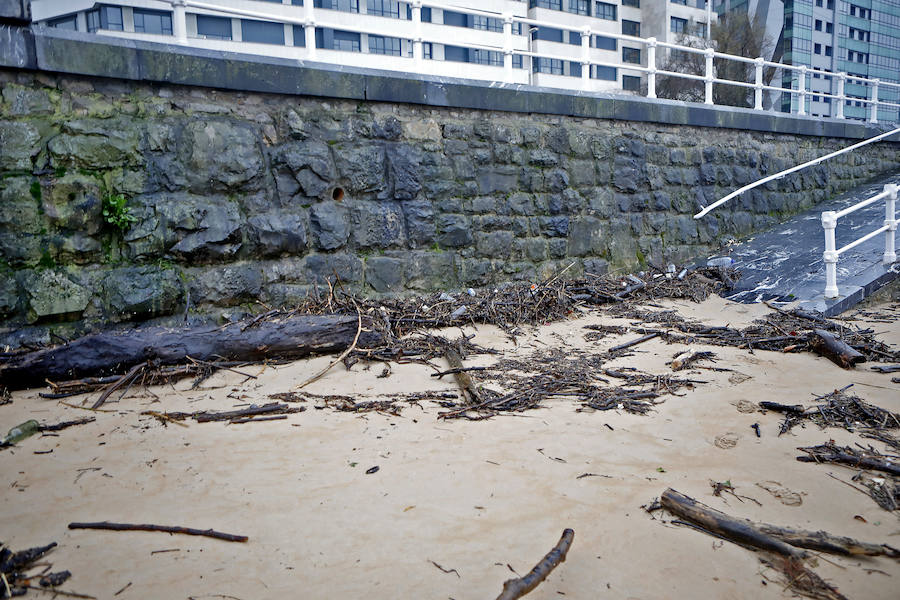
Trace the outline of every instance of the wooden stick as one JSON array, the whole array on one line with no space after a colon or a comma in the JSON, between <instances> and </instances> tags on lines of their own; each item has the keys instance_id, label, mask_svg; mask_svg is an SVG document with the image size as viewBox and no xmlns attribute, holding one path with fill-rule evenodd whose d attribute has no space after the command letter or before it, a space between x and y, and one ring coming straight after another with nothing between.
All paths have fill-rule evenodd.
<instances>
[{"instance_id":1,"label":"wooden stick","mask_svg":"<svg viewBox=\"0 0 900 600\"><path fill-rule=\"evenodd\" d=\"M464 400L467 394L472 403L481 403L482 399L472 379L465 370L460 354L457 349L448 344L444 349L444 355L450 365L456 381L463 393Z\"/></svg>"},{"instance_id":2,"label":"wooden stick","mask_svg":"<svg viewBox=\"0 0 900 600\"><path fill-rule=\"evenodd\" d=\"M574 539L574 531L568 527L563 532L559 541L549 553L524 577L507 580L503 585L503 590L496 600L515 600L527 594L535 588L561 563L565 561L567 553Z\"/></svg>"},{"instance_id":3,"label":"wooden stick","mask_svg":"<svg viewBox=\"0 0 900 600\"><path fill-rule=\"evenodd\" d=\"M890 545L865 543L848 537L836 536L823 531L813 531L782 527L766 523L755 523L748 520L733 517L704 505L670 488L666 490L661 498L661 505L672 513L695 523L709 531L733 541L797 558L806 554L795 550L791 546L840 555L886 556L892 558L900 558L900 551Z\"/></svg>"},{"instance_id":4,"label":"wooden stick","mask_svg":"<svg viewBox=\"0 0 900 600\"><path fill-rule=\"evenodd\" d=\"M617 351L626 349L639 344L643 343L660 335L659 331L658 332L650 333L634 340L613 347L608 350L608 353L612 353Z\"/></svg>"},{"instance_id":5,"label":"wooden stick","mask_svg":"<svg viewBox=\"0 0 900 600\"><path fill-rule=\"evenodd\" d=\"M241 424L245 423L258 422L278 420L284 420L288 418L287 415L275 415L277 416L272 416L255 418L251 417L232 420L228 424Z\"/></svg>"},{"instance_id":6,"label":"wooden stick","mask_svg":"<svg viewBox=\"0 0 900 600\"><path fill-rule=\"evenodd\" d=\"M174 534L181 534L207 537L234 542L247 542L248 538L247 536L219 532L212 529L203 530L176 526L165 526L149 524L137 524L115 523L105 521L103 522L77 522L69 523L68 529L91 529L121 531L143 531L164 532Z\"/></svg>"},{"instance_id":7,"label":"wooden stick","mask_svg":"<svg viewBox=\"0 0 900 600\"><path fill-rule=\"evenodd\" d=\"M809 452L809 456L798 456L797 460L801 462L827 462L843 464L856 468L875 470L885 472L896 476L900 476L900 465L895 464L887 460L880 460L874 457L856 456L838 451L826 452L814 452L812 448L800 448L804 451Z\"/></svg>"},{"instance_id":8,"label":"wooden stick","mask_svg":"<svg viewBox=\"0 0 900 600\"><path fill-rule=\"evenodd\" d=\"M96 417L85 417L87 418L65 421L54 424L41 424L38 431L58 431L72 426L90 423L95 421Z\"/></svg>"},{"instance_id":9,"label":"wooden stick","mask_svg":"<svg viewBox=\"0 0 900 600\"><path fill-rule=\"evenodd\" d=\"M147 366L147 362L142 362L133 367L123 376L106 390L91 407L93 409L97 409L102 406L109 396L117 389L123 385L133 380L143 368Z\"/></svg>"},{"instance_id":10,"label":"wooden stick","mask_svg":"<svg viewBox=\"0 0 900 600\"><path fill-rule=\"evenodd\" d=\"M361 312L354 299L353 303L356 308L358 317L358 327L353 341L349 347L345 350L332 362L319 372L302 383L292 389L296 391L317 380L327 373L331 368L340 362L350 354L356 347L362 331L362 323Z\"/></svg>"}]
</instances>

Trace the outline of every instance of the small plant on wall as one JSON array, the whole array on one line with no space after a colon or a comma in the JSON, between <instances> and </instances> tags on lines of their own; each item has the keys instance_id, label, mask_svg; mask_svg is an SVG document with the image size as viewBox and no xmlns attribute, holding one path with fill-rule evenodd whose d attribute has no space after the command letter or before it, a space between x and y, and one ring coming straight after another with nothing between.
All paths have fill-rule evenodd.
<instances>
[{"instance_id":1,"label":"small plant on wall","mask_svg":"<svg viewBox=\"0 0 900 600\"><path fill-rule=\"evenodd\" d=\"M122 232L127 231L131 224L138 220L135 216L131 214L131 209L127 204L127 198L122 194L108 194L105 198L103 204L103 217L108 224L118 228Z\"/></svg>"}]
</instances>

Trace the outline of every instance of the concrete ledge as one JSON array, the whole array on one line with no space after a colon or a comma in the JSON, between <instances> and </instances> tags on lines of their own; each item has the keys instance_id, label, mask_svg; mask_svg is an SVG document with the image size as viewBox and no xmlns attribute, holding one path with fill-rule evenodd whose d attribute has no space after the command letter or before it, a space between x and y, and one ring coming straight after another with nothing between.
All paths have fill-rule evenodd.
<instances>
[{"instance_id":1,"label":"concrete ledge","mask_svg":"<svg viewBox=\"0 0 900 600\"><path fill-rule=\"evenodd\" d=\"M87 33L35 27L33 41L37 62L34 68L28 60L9 65L62 73L259 92L286 94L508 112L554 114L570 116L734 129L772 133L863 139L887 130L886 126L832 119L801 117L734 107L710 106L616 94L588 93L528 86L413 75L295 60L205 50L177 45L99 36Z\"/></svg>"}]
</instances>

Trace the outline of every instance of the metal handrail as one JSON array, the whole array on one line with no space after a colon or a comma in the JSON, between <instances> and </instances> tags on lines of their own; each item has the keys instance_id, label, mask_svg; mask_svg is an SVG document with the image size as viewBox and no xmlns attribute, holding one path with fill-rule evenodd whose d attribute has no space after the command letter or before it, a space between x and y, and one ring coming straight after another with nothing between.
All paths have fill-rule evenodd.
<instances>
[{"instance_id":1,"label":"metal handrail","mask_svg":"<svg viewBox=\"0 0 900 600\"><path fill-rule=\"evenodd\" d=\"M898 221L896 217L896 203L900 186L893 184L886 184L882 192L840 211L825 211L820 215L825 236L825 250L823 254L823 260L826 266L826 285L824 294L825 298L835 298L839 296L839 290L837 284L837 263L840 255L873 238L880 234L885 232L885 249L882 260L883 264L888 265L894 263L897 259L895 246ZM881 227L845 245L839 249L836 248L835 231L838 219L857 211L882 199L885 199L885 220Z\"/></svg>"},{"instance_id":2,"label":"metal handrail","mask_svg":"<svg viewBox=\"0 0 900 600\"><path fill-rule=\"evenodd\" d=\"M590 69L592 65L617 67L621 70L647 74L647 97L656 99L656 78L663 76L704 82L704 104L714 105L713 85L730 85L754 90L754 110L763 111L762 91L774 91L799 99L796 115L806 115L806 98L811 95L833 99L832 108L834 118L844 119L844 102L850 100L866 105L870 122L878 122L878 108L900 108L900 103L879 99L879 88L900 89L900 83L887 82L844 73L837 73L801 65L791 65L770 61L761 57L752 58L723 53L710 48L702 49L649 38L643 38L593 29L589 26L579 26L534 19L525 16L461 6L438 0L410 0L411 16L409 32L395 35L410 38L413 43L412 60L419 65L424 59L423 43L454 44L453 39L433 34L429 36L423 36L421 14L422 7L445 9L495 18L503 22L502 45L467 43L467 47L489 50L503 54L503 65L485 65L504 69L505 74L496 80L512 83L517 81L511 60L515 56L564 60L582 65L581 88L590 89ZM312 0L297 8L298 18L262 11L234 8L193 0L161 0L172 4L174 11L173 29L178 43L187 43L184 8L192 7L205 11L304 26L308 28L325 27L362 33L384 35L377 27L343 25L330 19L320 19L321 11L336 12L329 9L314 8ZM578 33L581 37L582 54L578 57L514 48L513 23ZM591 56L590 38L597 35L642 46L647 66L611 62ZM704 74L690 74L658 69L657 48L704 55L705 59ZM716 77L714 58L755 65L754 82L745 82ZM796 87L785 88L763 84L763 70L768 67L796 73ZM814 75L823 75L835 78L837 91L830 93L809 90L806 79ZM844 92L845 82L856 82L870 90L866 98L849 97ZM306 52L309 59L315 59L316 51L313 44L307 44Z\"/></svg>"},{"instance_id":3,"label":"metal handrail","mask_svg":"<svg viewBox=\"0 0 900 600\"><path fill-rule=\"evenodd\" d=\"M769 176L747 185L733 192L704 208L698 213L694 215L694 219L700 219L714 209L745 192L771 181L779 179L787 175L820 163L840 155L854 150L864 146L884 139L900 132L900 127L893 130L868 139L802 164L782 171L773 175Z\"/></svg>"}]
</instances>

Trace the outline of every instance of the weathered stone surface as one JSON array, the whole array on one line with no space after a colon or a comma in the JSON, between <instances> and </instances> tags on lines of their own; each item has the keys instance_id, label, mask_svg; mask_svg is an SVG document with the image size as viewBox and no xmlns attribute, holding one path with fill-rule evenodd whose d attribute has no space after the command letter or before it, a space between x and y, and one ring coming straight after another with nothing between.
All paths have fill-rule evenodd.
<instances>
[{"instance_id":1,"label":"weathered stone surface","mask_svg":"<svg viewBox=\"0 0 900 600\"><path fill-rule=\"evenodd\" d=\"M258 299L261 292L262 278L259 266L247 263L233 263L228 265L215 267L188 273L188 277L191 293L191 300L195 303L208 303L220 306L234 306L243 302L252 302Z\"/></svg>"},{"instance_id":2,"label":"weathered stone surface","mask_svg":"<svg viewBox=\"0 0 900 600\"><path fill-rule=\"evenodd\" d=\"M175 269L159 269L153 266L115 268L106 274L102 283L104 297L110 312L124 319L138 319L161 315L171 314L177 307L183 295L184 287Z\"/></svg>"},{"instance_id":3,"label":"weathered stone surface","mask_svg":"<svg viewBox=\"0 0 900 600\"><path fill-rule=\"evenodd\" d=\"M405 235L403 214L399 202L390 202L361 201L351 204L350 225L353 242L358 249L399 247L405 245Z\"/></svg>"},{"instance_id":4,"label":"weathered stone surface","mask_svg":"<svg viewBox=\"0 0 900 600\"><path fill-rule=\"evenodd\" d=\"M343 246L347 241L350 234L350 210L344 205L337 202L324 202L313 206L310 210L310 228L317 247L324 250L332 250Z\"/></svg>"},{"instance_id":5,"label":"weathered stone surface","mask_svg":"<svg viewBox=\"0 0 900 600\"><path fill-rule=\"evenodd\" d=\"M416 290L447 290L454 289L457 284L454 253L441 251L409 252L404 262L404 269L407 287Z\"/></svg>"},{"instance_id":6,"label":"weathered stone surface","mask_svg":"<svg viewBox=\"0 0 900 600\"><path fill-rule=\"evenodd\" d=\"M339 144L334 147L334 154L340 181L344 183L347 192L353 195L380 192L386 188L385 175L385 151L383 144Z\"/></svg>"},{"instance_id":7,"label":"weathered stone surface","mask_svg":"<svg viewBox=\"0 0 900 600\"><path fill-rule=\"evenodd\" d=\"M179 141L178 161L183 167L183 175L188 189L195 193L225 192L240 189L252 189L255 181L262 173L264 162L256 129L248 124L221 120L201 120L191 122L186 125Z\"/></svg>"},{"instance_id":8,"label":"weathered stone surface","mask_svg":"<svg viewBox=\"0 0 900 600\"><path fill-rule=\"evenodd\" d=\"M279 158L289 169L305 196L315 198L322 198L334 185L336 177L336 170L330 149L327 144L311 140L307 142L296 142L288 144L280 149Z\"/></svg>"},{"instance_id":9,"label":"weathered stone surface","mask_svg":"<svg viewBox=\"0 0 900 600\"><path fill-rule=\"evenodd\" d=\"M0 171L32 171L32 160L40 150L40 134L35 126L29 122L0 120Z\"/></svg>"},{"instance_id":10,"label":"weathered stone surface","mask_svg":"<svg viewBox=\"0 0 900 600\"><path fill-rule=\"evenodd\" d=\"M307 247L307 237L305 221L302 216L280 211L270 211L270 212L250 217L248 221L250 238L262 256L275 256L283 253L294 254L302 253Z\"/></svg>"},{"instance_id":11,"label":"weathered stone surface","mask_svg":"<svg viewBox=\"0 0 900 600\"><path fill-rule=\"evenodd\" d=\"M406 223L407 238L410 248L414 249L430 245L436 240L436 229L434 219L434 209L432 203L426 200L414 200L401 203L401 207Z\"/></svg>"},{"instance_id":12,"label":"weathered stone surface","mask_svg":"<svg viewBox=\"0 0 900 600\"><path fill-rule=\"evenodd\" d=\"M55 167L68 167L72 166L90 169L104 169L139 163L139 142L141 133L138 124L126 118L116 119L84 119L68 121L63 124L63 133L52 138L47 144Z\"/></svg>"},{"instance_id":13,"label":"weathered stone surface","mask_svg":"<svg viewBox=\"0 0 900 600\"><path fill-rule=\"evenodd\" d=\"M53 269L43 270L24 272L22 282L28 304L28 313L27 318L30 323L49 318L77 317L86 309L92 293L86 288L69 278L64 271Z\"/></svg>"},{"instance_id":14,"label":"weathered stone surface","mask_svg":"<svg viewBox=\"0 0 900 600\"><path fill-rule=\"evenodd\" d=\"M0 271L0 317L8 317L16 312L20 294L17 281L11 272L7 271Z\"/></svg>"},{"instance_id":15,"label":"weathered stone surface","mask_svg":"<svg viewBox=\"0 0 900 600\"><path fill-rule=\"evenodd\" d=\"M34 234L39 232L43 224L40 214L40 208L39 199L34 197L41 195L40 185L38 181L29 177L11 177L0 180L0 229L12 233L25 233Z\"/></svg>"},{"instance_id":16,"label":"weathered stone surface","mask_svg":"<svg viewBox=\"0 0 900 600\"><path fill-rule=\"evenodd\" d=\"M397 200L411 200L417 197L422 188L420 176L420 157L414 148L407 144L393 144L388 146L386 151L387 165L387 192L383 197L392 197Z\"/></svg>"},{"instance_id":17,"label":"weathered stone surface","mask_svg":"<svg viewBox=\"0 0 900 600\"><path fill-rule=\"evenodd\" d=\"M490 258L499 259L508 258L511 250L513 238L512 232L506 231L497 231L493 232L481 233L476 234L476 248L478 255Z\"/></svg>"},{"instance_id":18,"label":"weathered stone surface","mask_svg":"<svg viewBox=\"0 0 900 600\"><path fill-rule=\"evenodd\" d=\"M53 112L53 106L49 95L46 91L31 89L15 85L8 85L4 87L2 94L3 100L10 105L10 114L15 116L41 114L44 114Z\"/></svg>"},{"instance_id":19,"label":"weathered stone surface","mask_svg":"<svg viewBox=\"0 0 900 600\"><path fill-rule=\"evenodd\" d=\"M213 260L233 256L240 248L242 243L241 228L242 219L236 204L221 198L199 198L182 195L168 195L155 206L155 217L163 231L164 241L168 251L183 258L194 260Z\"/></svg>"},{"instance_id":20,"label":"weathered stone surface","mask_svg":"<svg viewBox=\"0 0 900 600\"><path fill-rule=\"evenodd\" d=\"M438 243L446 247L458 247L470 245L473 240L472 233L467 219L463 215L445 214L436 218L436 228L438 232L437 239Z\"/></svg>"},{"instance_id":21,"label":"weathered stone surface","mask_svg":"<svg viewBox=\"0 0 900 600\"><path fill-rule=\"evenodd\" d=\"M583 257L585 256L602 254L603 250L603 241L600 220L593 217L581 217L571 221L569 225L569 238L568 255Z\"/></svg>"},{"instance_id":22,"label":"weathered stone surface","mask_svg":"<svg viewBox=\"0 0 900 600\"><path fill-rule=\"evenodd\" d=\"M42 195L42 203L43 211L52 224L58 227L87 233L93 235L99 232L103 226L102 205L100 183L96 178L72 172L54 180L46 193Z\"/></svg>"},{"instance_id":23,"label":"weathered stone surface","mask_svg":"<svg viewBox=\"0 0 900 600\"><path fill-rule=\"evenodd\" d=\"M320 285L327 281L335 282L335 275L343 283L357 283L362 281L363 275L363 262L355 255L340 253L334 254L315 254L307 257L306 264L309 280Z\"/></svg>"},{"instance_id":24,"label":"weathered stone surface","mask_svg":"<svg viewBox=\"0 0 900 600\"><path fill-rule=\"evenodd\" d=\"M365 283L375 291L381 293L396 293L402 291L404 284L404 279L405 273L403 260L398 258L382 257L369 257L365 262Z\"/></svg>"}]
</instances>

